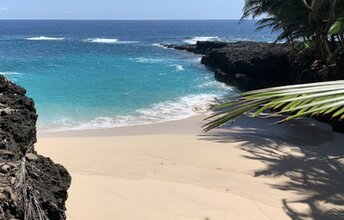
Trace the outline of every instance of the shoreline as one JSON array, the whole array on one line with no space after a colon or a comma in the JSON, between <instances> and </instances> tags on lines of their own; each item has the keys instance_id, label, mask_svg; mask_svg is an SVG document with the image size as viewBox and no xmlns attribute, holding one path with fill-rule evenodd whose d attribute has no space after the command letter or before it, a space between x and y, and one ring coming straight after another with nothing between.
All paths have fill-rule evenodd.
<instances>
[{"instance_id":1,"label":"shoreline","mask_svg":"<svg viewBox=\"0 0 344 220\"><path fill-rule=\"evenodd\" d=\"M188 134L198 132L202 132L202 128L203 121L206 117L206 114L201 114L182 119L174 120L162 122L158 122L149 124L137 125L132 125L119 127L107 128L100 128L77 130L51 131L42 131L38 130L37 134L38 138L61 137L92 137L115 136L126 136L137 135L160 134ZM183 126L183 122L193 126L189 127Z\"/></svg>"},{"instance_id":2,"label":"shoreline","mask_svg":"<svg viewBox=\"0 0 344 220\"><path fill-rule=\"evenodd\" d=\"M67 202L67 215L69 219L148 219L196 219L290 219L291 211L303 216L314 216L314 207L322 211L344 208L324 201L341 192L341 184L337 185L331 181L330 175L341 183L344 178L340 170L327 173L335 161L338 168L344 167L344 161L335 158L343 153L338 147L344 140L344 135L332 132L330 126L311 119L304 119L276 126L271 124L277 120L273 118L265 119L242 117L231 126L208 133L201 133L202 117L195 117L184 120L149 125L92 131L54 134L56 136L38 136L37 151L66 166L73 179ZM309 173L310 176L302 181L294 170ZM311 177L315 172L321 182L314 182ZM324 212L322 218L330 216ZM323 195L320 199L315 196L319 194Z\"/></svg>"},{"instance_id":3,"label":"shoreline","mask_svg":"<svg viewBox=\"0 0 344 220\"><path fill-rule=\"evenodd\" d=\"M167 122L178 121L211 113L211 107L217 104L219 100L237 94L234 88L212 79L211 81L198 86L208 85L208 84L217 86L222 89L222 93L204 93L184 95L173 100L167 100L158 102L142 108L136 109L134 113L124 114L119 114L115 116L106 115L106 116L99 115L92 119L86 121L75 119L71 119L62 125L58 125L54 122L42 124L38 127L38 132L43 134L56 133L63 133L70 132L74 133L78 131L85 131L104 130L117 128L128 127L143 126L147 125L165 123ZM61 119L55 122L61 123Z\"/></svg>"}]
</instances>

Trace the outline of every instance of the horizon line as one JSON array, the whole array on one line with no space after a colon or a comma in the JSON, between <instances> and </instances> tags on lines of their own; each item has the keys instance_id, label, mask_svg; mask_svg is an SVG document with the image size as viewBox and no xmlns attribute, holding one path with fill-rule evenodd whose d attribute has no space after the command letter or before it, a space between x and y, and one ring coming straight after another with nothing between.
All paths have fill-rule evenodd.
<instances>
[{"instance_id":1,"label":"horizon line","mask_svg":"<svg viewBox=\"0 0 344 220\"><path fill-rule=\"evenodd\" d=\"M5 19L1 19L0 17L0 21L240 21L242 20L240 19L16 19L18 18L11 19L13 18ZM243 19L242 21L256 21L260 19L258 19Z\"/></svg>"}]
</instances>

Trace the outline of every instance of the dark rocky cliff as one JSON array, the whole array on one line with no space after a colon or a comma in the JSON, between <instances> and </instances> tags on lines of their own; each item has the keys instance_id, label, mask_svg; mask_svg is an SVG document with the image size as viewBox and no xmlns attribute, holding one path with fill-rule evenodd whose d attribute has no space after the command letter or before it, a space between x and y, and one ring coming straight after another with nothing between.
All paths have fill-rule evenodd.
<instances>
[{"instance_id":1,"label":"dark rocky cliff","mask_svg":"<svg viewBox=\"0 0 344 220\"><path fill-rule=\"evenodd\" d=\"M249 90L272 86L287 84L288 82L288 73L290 68L288 58L288 49L285 45L251 42L239 42L235 43L213 42L197 42L197 45L184 45L180 46L168 45L164 45L168 48L173 48L179 50L184 50L198 54L203 54L202 63L213 70L215 73L215 77L217 80L236 87L242 90Z\"/></svg>"},{"instance_id":2,"label":"dark rocky cliff","mask_svg":"<svg viewBox=\"0 0 344 220\"><path fill-rule=\"evenodd\" d=\"M48 158L38 155L33 148L36 141L36 123L37 117L33 101L25 96L26 92L24 89L12 83L2 76L0 76L0 220L32 220L42 219L59 220L66 219L65 212L65 202L67 199L67 191L71 183L71 178L68 172L63 166L56 164Z\"/></svg>"},{"instance_id":3,"label":"dark rocky cliff","mask_svg":"<svg viewBox=\"0 0 344 220\"><path fill-rule=\"evenodd\" d=\"M327 65L325 61L316 61L313 51L306 51L295 53L286 46L281 44L276 44L257 42L239 42L235 43L213 42L198 42L194 45L164 45L165 47L180 50L184 50L198 54L203 54L202 63L215 71L215 78L220 81L236 87L243 91L290 84L314 82L344 79L344 55L338 56L336 64L331 65Z\"/></svg>"},{"instance_id":4,"label":"dark rocky cliff","mask_svg":"<svg viewBox=\"0 0 344 220\"><path fill-rule=\"evenodd\" d=\"M270 45L265 43L243 42L239 42L237 43L229 44L223 48L210 50L202 59L202 63L214 69L215 71L215 78L222 82L233 85L243 90L248 90L262 88L268 86L287 84L289 67L288 62L288 49L282 45Z\"/></svg>"}]
</instances>

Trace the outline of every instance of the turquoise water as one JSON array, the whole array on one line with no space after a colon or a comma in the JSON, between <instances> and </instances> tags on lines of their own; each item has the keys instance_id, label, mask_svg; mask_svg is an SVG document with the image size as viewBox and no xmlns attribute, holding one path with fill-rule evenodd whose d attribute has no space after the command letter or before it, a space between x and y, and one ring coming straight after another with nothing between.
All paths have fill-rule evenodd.
<instances>
[{"instance_id":1,"label":"turquoise water","mask_svg":"<svg viewBox=\"0 0 344 220\"><path fill-rule=\"evenodd\" d=\"M216 98L234 93L233 89L214 80L213 73L200 64L200 57L189 53L161 48L158 43L192 43L198 40L224 40L228 41L247 40L270 41L274 39L268 30L254 32L255 27L253 22L247 22L239 25L237 21L0 21L0 73L26 88L29 96L35 100L36 105L39 116L38 127L42 130L56 130L104 128L142 124L154 123L185 118L204 112L207 108Z\"/></svg>"}]
</instances>

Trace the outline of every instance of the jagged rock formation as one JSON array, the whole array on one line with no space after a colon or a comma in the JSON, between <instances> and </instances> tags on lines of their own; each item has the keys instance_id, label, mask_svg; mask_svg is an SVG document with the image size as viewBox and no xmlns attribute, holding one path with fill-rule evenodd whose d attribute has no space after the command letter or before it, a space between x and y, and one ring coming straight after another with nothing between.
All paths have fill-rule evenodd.
<instances>
[{"instance_id":1,"label":"jagged rock formation","mask_svg":"<svg viewBox=\"0 0 344 220\"><path fill-rule=\"evenodd\" d=\"M198 54L203 54L202 63L215 71L215 78L219 81L232 85L244 91L282 85L344 79L344 54L339 54L334 65L327 65L325 61L317 61L315 52L309 50L299 51L296 53L285 45L259 42L238 42L234 43L216 42L205 42L198 42L194 45L162 45L167 48L171 48L179 50L184 50Z\"/></svg>"},{"instance_id":2,"label":"jagged rock formation","mask_svg":"<svg viewBox=\"0 0 344 220\"><path fill-rule=\"evenodd\" d=\"M67 191L71 183L71 178L67 171L63 166L56 164L51 160L37 154L34 150L33 146L36 141L36 123L37 117L33 101L25 96L26 91L22 88L12 83L2 76L0 76L0 220L38 220L42 219L59 220L66 219L65 212L65 202L67 198Z\"/></svg>"},{"instance_id":3,"label":"jagged rock formation","mask_svg":"<svg viewBox=\"0 0 344 220\"><path fill-rule=\"evenodd\" d=\"M215 78L222 82L233 85L243 90L248 90L284 84L287 82L287 73L289 69L288 62L288 49L283 45L270 45L265 43L243 42L239 42L237 43L229 44L225 47L218 49L209 51L202 59L202 63L214 69L215 71Z\"/></svg>"},{"instance_id":4,"label":"jagged rock formation","mask_svg":"<svg viewBox=\"0 0 344 220\"><path fill-rule=\"evenodd\" d=\"M289 67L288 54L288 49L285 45L251 42L239 42L235 43L213 42L197 42L197 45L185 45L181 46L165 45L168 48L173 48L179 50L184 50L199 54L203 54L202 63L213 70L214 70L216 79L227 84L232 85L242 90L249 90L278 85L287 84Z\"/></svg>"}]
</instances>

